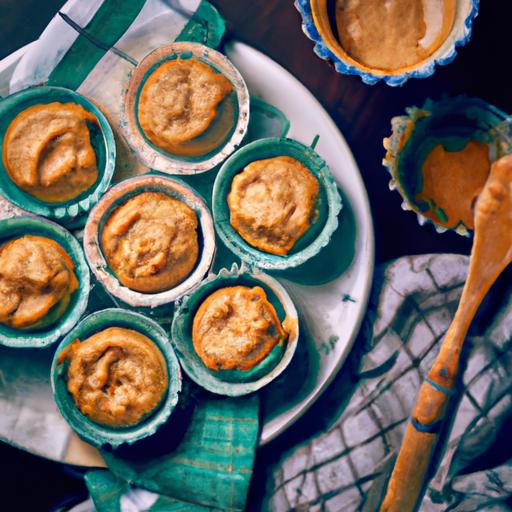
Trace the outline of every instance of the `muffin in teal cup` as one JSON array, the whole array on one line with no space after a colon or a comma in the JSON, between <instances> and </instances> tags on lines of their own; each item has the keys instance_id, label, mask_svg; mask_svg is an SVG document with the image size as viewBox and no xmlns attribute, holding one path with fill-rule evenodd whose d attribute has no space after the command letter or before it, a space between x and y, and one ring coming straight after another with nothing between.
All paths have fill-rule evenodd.
<instances>
[{"instance_id":1,"label":"muffin in teal cup","mask_svg":"<svg viewBox=\"0 0 512 512\"><path fill-rule=\"evenodd\" d=\"M30 347L43 348L53 343L69 332L78 321L87 307L90 285L89 270L80 244L68 231L56 224L37 217L27 216L19 216L0 221L0 344L18 348Z\"/></svg>"},{"instance_id":2,"label":"muffin in teal cup","mask_svg":"<svg viewBox=\"0 0 512 512\"><path fill-rule=\"evenodd\" d=\"M405 115L392 118L392 135L383 141L387 151L383 163L391 175L390 188L398 190L404 200L402 208L416 212L420 224L431 221L439 232L451 230L466 236L473 228L473 206L487 180L492 162L510 151L512 142L510 118L497 108L478 98L457 97L444 99L435 102L428 99L421 108L413 107L408 108Z\"/></svg>"},{"instance_id":3,"label":"muffin in teal cup","mask_svg":"<svg viewBox=\"0 0 512 512\"><path fill-rule=\"evenodd\" d=\"M84 246L86 257L95 276L113 297L130 307L141 308L145 311L166 314L171 312L169 305L189 292L200 283L211 267L215 252L215 236L212 217L203 199L188 185L167 176L148 174L123 181L110 189L91 212L84 230Z\"/></svg>"},{"instance_id":4,"label":"muffin in teal cup","mask_svg":"<svg viewBox=\"0 0 512 512\"><path fill-rule=\"evenodd\" d=\"M198 385L216 394L238 396L256 391L270 382L283 372L291 360L295 351L299 334L299 326L297 312L291 298L278 281L261 272L250 273L234 266L231 271L224 269L208 278L193 292L183 300L174 317L171 332L171 340L184 370Z\"/></svg>"},{"instance_id":5,"label":"muffin in teal cup","mask_svg":"<svg viewBox=\"0 0 512 512\"><path fill-rule=\"evenodd\" d=\"M215 180L212 199L215 227L221 239L228 248L248 264L265 269L280 270L299 266L320 252L328 243L338 224L338 216L342 207L342 201L335 182L324 160L312 149L295 140L284 138L266 138L248 144L234 154L224 163Z\"/></svg>"},{"instance_id":6,"label":"muffin in teal cup","mask_svg":"<svg viewBox=\"0 0 512 512\"><path fill-rule=\"evenodd\" d=\"M109 446L115 449L124 444L130 445L155 433L161 425L167 422L178 401L181 388L181 371L176 357L166 334L156 322L140 314L120 309L108 309L91 314L83 320L66 336L57 349L51 368L51 380L56 402L62 415L81 438L99 448Z\"/></svg>"},{"instance_id":7,"label":"muffin in teal cup","mask_svg":"<svg viewBox=\"0 0 512 512\"><path fill-rule=\"evenodd\" d=\"M110 184L115 165L116 151L114 136L106 118L93 102L74 91L58 87L38 86L21 91L5 98L0 103L0 144L2 148L2 161L0 165L0 185L4 196L11 202L27 211L70 225L76 226L85 223L84 215L97 201Z\"/></svg>"}]
</instances>

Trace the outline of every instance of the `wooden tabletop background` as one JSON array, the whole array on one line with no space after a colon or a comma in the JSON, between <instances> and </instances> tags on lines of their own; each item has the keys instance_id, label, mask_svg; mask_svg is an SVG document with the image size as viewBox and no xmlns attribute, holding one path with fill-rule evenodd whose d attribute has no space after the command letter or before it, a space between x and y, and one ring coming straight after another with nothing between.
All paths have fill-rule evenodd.
<instances>
[{"instance_id":1,"label":"wooden tabletop background","mask_svg":"<svg viewBox=\"0 0 512 512\"><path fill-rule=\"evenodd\" d=\"M437 234L431 226L420 227L412 213L400 210L401 200L397 193L388 191L388 176L381 164L384 153L381 140L390 133L390 117L402 114L408 105L421 105L427 97L438 99L444 95L464 94L483 98L506 112L512 112L512 73L507 69L510 63L512 2L505 0L489 0L482 2L470 43L461 49L454 63L438 69L433 77L423 80L411 80L400 88L392 88L382 84L367 86L357 77L337 74L332 66L317 57L312 50L313 44L301 31L301 19L291 0L210 0L218 9L227 22L229 35L261 50L286 68L309 88L334 119L351 147L366 185L374 218L377 263L404 255L437 252L469 253L471 241L452 233ZM1 474L5 477L0 482L0 505L11 499L17 506L8 510L45 510L60 497L68 493L85 493L85 489L60 466L42 460L0 443ZM37 37L64 2L60 0L0 0L0 59ZM273 445L274 454L288 442L278 439Z\"/></svg>"}]
</instances>

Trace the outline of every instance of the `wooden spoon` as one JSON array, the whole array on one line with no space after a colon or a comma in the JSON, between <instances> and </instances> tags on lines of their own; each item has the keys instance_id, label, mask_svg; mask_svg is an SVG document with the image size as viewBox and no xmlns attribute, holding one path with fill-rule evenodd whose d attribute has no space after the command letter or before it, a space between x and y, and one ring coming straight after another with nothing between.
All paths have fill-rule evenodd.
<instances>
[{"instance_id":1,"label":"wooden spoon","mask_svg":"<svg viewBox=\"0 0 512 512\"><path fill-rule=\"evenodd\" d=\"M469 272L456 313L443 341L438 356L420 389L410 422L407 427L404 439L389 482L386 495L380 510L384 512L408 512L413 511L419 497L450 397L453 391L458 371L460 356L467 331L480 304L495 281L512 260L512 154L500 159L492 165L488 180L476 203L474 241L470 257Z\"/></svg>"}]
</instances>

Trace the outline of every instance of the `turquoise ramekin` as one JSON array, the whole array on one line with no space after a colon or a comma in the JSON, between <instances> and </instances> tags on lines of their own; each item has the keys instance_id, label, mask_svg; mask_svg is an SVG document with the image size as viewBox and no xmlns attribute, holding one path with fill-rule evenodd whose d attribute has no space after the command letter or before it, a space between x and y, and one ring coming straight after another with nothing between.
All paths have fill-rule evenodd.
<instances>
[{"instance_id":1,"label":"turquoise ramekin","mask_svg":"<svg viewBox=\"0 0 512 512\"><path fill-rule=\"evenodd\" d=\"M230 396L240 396L255 392L272 381L284 371L290 362L296 350L299 334L299 325L297 311L288 293L277 280L259 271L249 272L234 265L231 270L223 269L216 275L209 276L201 285L182 301L174 316L171 331L171 340L183 368L189 377L200 386L213 393ZM261 362L249 371L233 370L214 371L206 367L195 351L192 340L192 329L194 317L199 307L206 298L218 289L239 285L251 287L258 286L264 289L269 301L274 307L281 323L285 321L290 333L285 345L274 347L273 351Z\"/></svg>"},{"instance_id":2,"label":"turquoise ramekin","mask_svg":"<svg viewBox=\"0 0 512 512\"><path fill-rule=\"evenodd\" d=\"M25 348L44 348L55 342L70 331L86 310L90 288L90 273L82 249L78 241L65 229L53 222L33 216L19 216L0 220L0 244L25 235L32 235L46 237L59 243L75 263L75 273L79 283L78 289L74 291L67 309L61 317L52 325L42 330L19 330L0 324L0 344L12 347Z\"/></svg>"},{"instance_id":3,"label":"turquoise ramekin","mask_svg":"<svg viewBox=\"0 0 512 512\"><path fill-rule=\"evenodd\" d=\"M96 312L83 319L64 339L58 347L54 357L51 369L51 381L55 400L62 415L69 424L82 439L99 448L106 447L117 448L122 445L130 445L153 434L167 421L178 402L182 384L180 366L165 331L154 321L141 314L116 308ZM69 362L58 363L59 354L77 339L84 340L96 333L110 327L120 327L134 330L146 336L154 342L160 350L167 364L168 376L168 389L159 406L135 426L117 428L99 424L91 420L80 412L67 388L67 373L69 366Z\"/></svg>"},{"instance_id":4,"label":"turquoise ramekin","mask_svg":"<svg viewBox=\"0 0 512 512\"><path fill-rule=\"evenodd\" d=\"M0 163L0 183L1 193L10 201L26 211L51 219L69 226L77 227L85 224L85 215L98 201L109 185L114 171L116 158L116 147L113 132L105 116L95 104L87 98L69 89L59 87L35 86L13 94L0 100L0 147L2 147L5 133L9 125L18 114L31 106L56 102L65 103L76 103L95 116L99 124L88 123L91 136L91 142L96 154L98 171L98 179L92 187L74 199L62 202L47 202L30 195L18 187L10 178L1 160Z\"/></svg>"},{"instance_id":5,"label":"turquoise ramekin","mask_svg":"<svg viewBox=\"0 0 512 512\"><path fill-rule=\"evenodd\" d=\"M216 178L213 189L212 204L215 225L218 235L226 246L241 259L249 265L269 270L281 270L299 266L320 252L328 243L332 235L338 226L338 216L342 208L342 201L335 181L325 161L311 148L295 140L284 138L264 138L248 144L233 154L222 166ZM227 198L230 191L233 178L252 162L279 156L289 156L299 161L318 179L320 190L317 204L318 216L305 234L298 240L290 252L284 256L267 253L248 244L230 224L230 214Z\"/></svg>"}]
</instances>

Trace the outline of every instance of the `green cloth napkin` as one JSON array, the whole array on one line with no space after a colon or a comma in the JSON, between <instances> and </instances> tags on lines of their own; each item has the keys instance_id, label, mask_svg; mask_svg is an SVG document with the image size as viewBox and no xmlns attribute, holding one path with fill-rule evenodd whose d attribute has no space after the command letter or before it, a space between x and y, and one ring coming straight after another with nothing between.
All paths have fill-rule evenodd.
<instances>
[{"instance_id":1,"label":"green cloth napkin","mask_svg":"<svg viewBox=\"0 0 512 512\"><path fill-rule=\"evenodd\" d=\"M86 476L86 483L98 512L109 512L120 511L120 502L122 495L129 491L129 484L134 484L161 495L149 510L153 511L162 510L170 511L179 510L201 511L212 510L240 511L244 509L252 472L259 431L258 412L259 398L255 395L238 399L204 398L199 401L192 414L187 430L177 447L172 448L173 438L167 431L157 432L151 442L158 445L156 453L143 454L145 448L136 447L116 452L103 451L102 454L110 470L91 471Z\"/></svg>"}]
</instances>

